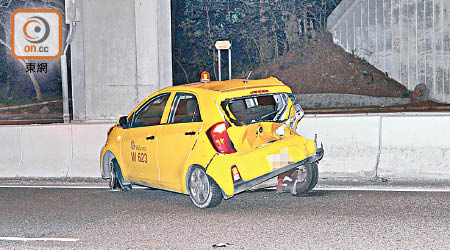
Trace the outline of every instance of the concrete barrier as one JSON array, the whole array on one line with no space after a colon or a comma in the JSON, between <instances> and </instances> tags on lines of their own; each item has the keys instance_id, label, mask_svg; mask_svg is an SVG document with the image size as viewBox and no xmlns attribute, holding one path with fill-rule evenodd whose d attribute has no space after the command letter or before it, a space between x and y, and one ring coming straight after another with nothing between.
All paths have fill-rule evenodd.
<instances>
[{"instance_id":1,"label":"concrete barrier","mask_svg":"<svg viewBox=\"0 0 450 250\"><path fill-rule=\"evenodd\" d=\"M63 177L67 175L67 166L71 164L72 150L72 143L71 126L53 125L46 126L25 126L21 128L20 144L22 151L22 155L20 163L18 167L17 176L31 177L35 176L50 177Z\"/></svg>"},{"instance_id":2,"label":"concrete barrier","mask_svg":"<svg viewBox=\"0 0 450 250\"><path fill-rule=\"evenodd\" d=\"M9 177L16 176L18 167L20 163L22 153L20 137L21 139L21 127L0 126L0 177Z\"/></svg>"},{"instance_id":3,"label":"concrete barrier","mask_svg":"<svg viewBox=\"0 0 450 250\"><path fill-rule=\"evenodd\" d=\"M450 179L450 116L408 117L393 117L387 116L382 118L382 136L381 143L382 147L378 174L383 177L394 178L443 179Z\"/></svg>"},{"instance_id":4,"label":"concrete barrier","mask_svg":"<svg viewBox=\"0 0 450 250\"><path fill-rule=\"evenodd\" d=\"M110 123L103 123L99 124L74 124L66 125L62 124L44 125L16 126L0 126L0 177L100 177L99 167L99 155L101 147L105 143L107 130L112 124Z\"/></svg>"},{"instance_id":5,"label":"concrete barrier","mask_svg":"<svg viewBox=\"0 0 450 250\"><path fill-rule=\"evenodd\" d=\"M319 167L321 177L351 177L368 179L377 176L391 178L430 179L450 179L450 114L422 114L321 115L307 115L301 122L300 133L311 140L317 133L319 142L323 142L325 150L325 156ZM100 177L99 164L99 152L106 139L106 131L113 123L86 123L84 124L63 124L28 126L0 126L0 177Z\"/></svg>"},{"instance_id":6,"label":"concrete barrier","mask_svg":"<svg viewBox=\"0 0 450 250\"><path fill-rule=\"evenodd\" d=\"M437 114L423 113L419 114L409 113L396 113L394 114L344 115L334 115L307 116L302 120L300 132L309 138L313 138L315 133L319 135L319 141L323 141L325 149L325 156L320 165L321 177L373 177L377 176L391 178L424 179L450 179L450 114Z\"/></svg>"},{"instance_id":7,"label":"concrete barrier","mask_svg":"<svg viewBox=\"0 0 450 250\"><path fill-rule=\"evenodd\" d=\"M68 169L67 176L70 177L93 177L91 176L100 177L100 172L99 166L100 150L106 140L106 132L113 124L91 124L87 125L81 124L76 125L72 125L73 144L73 155L71 164Z\"/></svg>"},{"instance_id":8,"label":"concrete barrier","mask_svg":"<svg viewBox=\"0 0 450 250\"><path fill-rule=\"evenodd\" d=\"M323 142L325 152L325 156L321 162L320 167L320 171L328 176L339 177L357 176L366 178L375 175L375 169L378 149L379 131L379 122L380 118L375 116L353 116L347 117L337 116L307 116L300 122L300 134L312 140L317 133L318 138L318 142Z\"/></svg>"}]
</instances>

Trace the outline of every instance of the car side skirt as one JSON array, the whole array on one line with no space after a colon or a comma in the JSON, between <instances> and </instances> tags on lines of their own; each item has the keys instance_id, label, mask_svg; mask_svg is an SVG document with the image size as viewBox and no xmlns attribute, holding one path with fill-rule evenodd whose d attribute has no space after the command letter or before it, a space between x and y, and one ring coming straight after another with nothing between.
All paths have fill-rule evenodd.
<instances>
[{"instance_id":1,"label":"car side skirt","mask_svg":"<svg viewBox=\"0 0 450 250\"><path fill-rule=\"evenodd\" d=\"M134 181L130 181L130 182L126 184L129 184L139 186L152 189L158 190L162 190L174 193L182 194L186 195L185 193L177 191L170 189L163 188L151 185L147 183L143 182Z\"/></svg>"}]
</instances>

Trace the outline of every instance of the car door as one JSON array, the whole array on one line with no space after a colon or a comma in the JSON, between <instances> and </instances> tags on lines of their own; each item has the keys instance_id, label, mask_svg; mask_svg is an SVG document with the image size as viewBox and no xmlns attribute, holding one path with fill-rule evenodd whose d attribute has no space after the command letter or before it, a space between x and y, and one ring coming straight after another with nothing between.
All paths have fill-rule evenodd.
<instances>
[{"instance_id":1,"label":"car door","mask_svg":"<svg viewBox=\"0 0 450 250\"><path fill-rule=\"evenodd\" d=\"M151 99L140 107L132 116L129 128L124 133L121 145L121 152L123 161L128 171L126 171L130 180L135 182L156 183L159 181L159 173L156 156L158 134L161 129L161 120L163 116L165 108L170 96L170 93L164 93Z\"/></svg>"},{"instance_id":2,"label":"car door","mask_svg":"<svg viewBox=\"0 0 450 250\"><path fill-rule=\"evenodd\" d=\"M158 142L158 150L157 154L160 173L160 181L163 186L170 189L176 189L181 187L181 183L186 162L195 144L203 124L198 103L197 98L194 94L177 92L172 103L171 110L168 117L167 124L163 125L159 133Z\"/></svg>"}]
</instances>

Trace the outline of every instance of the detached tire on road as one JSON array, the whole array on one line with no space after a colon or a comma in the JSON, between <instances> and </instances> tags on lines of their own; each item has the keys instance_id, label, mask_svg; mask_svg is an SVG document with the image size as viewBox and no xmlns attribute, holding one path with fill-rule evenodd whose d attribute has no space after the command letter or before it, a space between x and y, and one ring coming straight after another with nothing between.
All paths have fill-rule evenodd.
<instances>
[{"instance_id":1,"label":"detached tire on road","mask_svg":"<svg viewBox=\"0 0 450 250\"><path fill-rule=\"evenodd\" d=\"M312 163L306 164L304 168L299 170L298 176L298 180L295 187L296 191L296 195L302 195L312 190L316 185L318 181L318 174L319 176L317 163L313 162L315 163Z\"/></svg>"},{"instance_id":2,"label":"detached tire on road","mask_svg":"<svg viewBox=\"0 0 450 250\"><path fill-rule=\"evenodd\" d=\"M197 207L202 208L210 208L215 207L220 204L223 198L220 188L212 178L208 176L202 167L195 167L188 173L188 189L189 195L192 201Z\"/></svg>"}]
</instances>

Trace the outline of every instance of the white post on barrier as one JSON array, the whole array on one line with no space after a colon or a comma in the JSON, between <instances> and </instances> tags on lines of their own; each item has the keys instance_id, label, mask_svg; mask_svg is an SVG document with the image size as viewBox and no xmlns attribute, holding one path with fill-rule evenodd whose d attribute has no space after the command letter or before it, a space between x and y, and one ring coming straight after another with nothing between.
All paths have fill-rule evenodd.
<instances>
[{"instance_id":1,"label":"white post on barrier","mask_svg":"<svg viewBox=\"0 0 450 250\"><path fill-rule=\"evenodd\" d=\"M222 51L218 50L218 73L219 79L217 80L221 81L222 80L221 73L221 52Z\"/></svg>"},{"instance_id":2,"label":"white post on barrier","mask_svg":"<svg viewBox=\"0 0 450 250\"><path fill-rule=\"evenodd\" d=\"M231 42L227 40L225 41L217 41L215 44L215 46L218 51L218 65L219 81L223 80L222 79L221 74L221 50L228 50L228 59L229 73L229 77L230 81L232 79L231 62Z\"/></svg>"}]
</instances>

